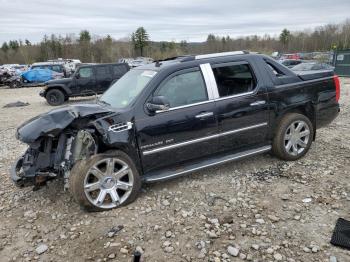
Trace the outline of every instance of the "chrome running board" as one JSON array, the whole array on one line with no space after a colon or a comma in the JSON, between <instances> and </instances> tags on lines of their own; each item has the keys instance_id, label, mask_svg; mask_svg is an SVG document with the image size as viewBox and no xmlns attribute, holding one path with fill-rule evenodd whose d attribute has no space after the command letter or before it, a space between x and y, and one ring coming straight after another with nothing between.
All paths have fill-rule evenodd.
<instances>
[{"instance_id":1,"label":"chrome running board","mask_svg":"<svg viewBox=\"0 0 350 262\"><path fill-rule=\"evenodd\" d=\"M187 165L178 166L175 168L167 168L147 173L143 176L143 182L148 183L156 182L171 179L202 169L220 164L232 161L241 159L247 157L263 153L271 150L271 145L267 145L269 146L265 146L240 152L239 153L215 155L208 158L193 161Z\"/></svg>"}]
</instances>

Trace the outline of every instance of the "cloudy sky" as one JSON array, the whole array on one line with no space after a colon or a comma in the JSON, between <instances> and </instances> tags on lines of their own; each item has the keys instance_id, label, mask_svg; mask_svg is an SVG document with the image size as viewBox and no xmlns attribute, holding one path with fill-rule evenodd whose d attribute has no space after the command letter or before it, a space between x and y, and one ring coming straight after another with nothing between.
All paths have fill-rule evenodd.
<instances>
[{"instance_id":1,"label":"cloudy sky","mask_svg":"<svg viewBox=\"0 0 350 262\"><path fill-rule=\"evenodd\" d=\"M172 40L203 41L210 32L218 35L229 35L234 37L255 34L261 35L267 34L278 34L284 27L293 30L299 30L310 28L329 23L336 23L341 22L350 17L350 0L262 0L171 0L167 1L161 0L64 0L51 1L47 0L0 0L0 42L16 39L28 39L32 42L37 42L41 40L44 34L60 34L73 33L77 34L83 29L89 30L92 34L102 36L109 34L116 39L126 37L139 26L144 26L149 33L152 40Z\"/></svg>"}]
</instances>

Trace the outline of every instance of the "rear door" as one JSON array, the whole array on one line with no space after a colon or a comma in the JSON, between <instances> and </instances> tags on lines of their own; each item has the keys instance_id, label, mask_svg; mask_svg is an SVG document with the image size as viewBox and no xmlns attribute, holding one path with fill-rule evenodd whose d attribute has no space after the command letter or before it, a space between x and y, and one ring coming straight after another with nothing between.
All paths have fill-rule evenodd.
<instances>
[{"instance_id":1,"label":"rear door","mask_svg":"<svg viewBox=\"0 0 350 262\"><path fill-rule=\"evenodd\" d=\"M129 71L129 66L128 68L127 64L115 64L111 66L112 68L113 78L113 82L115 82L121 78L125 73Z\"/></svg>"},{"instance_id":2,"label":"rear door","mask_svg":"<svg viewBox=\"0 0 350 262\"><path fill-rule=\"evenodd\" d=\"M108 89L112 82L112 73L109 65L101 65L95 67L96 79L96 92L98 93L102 93L106 90Z\"/></svg>"},{"instance_id":3,"label":"rear door","mask_svg":"<svg viewBox=\"0 0 350 262\"><path fill-rule=\"evenodd\" d=\"M138 141L141 151L144 170L146 172L151 170L182 163L189 160L194 159L212 154L217 151L217 139L215 135L217 132L217 122L215 118L215 104L208 94L208 90L201 71L199 67L196 67L175 72L161 82L152 96L164 96L170 103L170 109L150 115L136 121L138 132Z\"/></svg>"},{"instance_id":4,"label":"rear door","mask_svg":"<svg viewBox=\"0 0 350 262\"><path fill-rule=\"evenodd\" d=\"M269 112L266 89L264 85L257 76L258 70L254 71L252 64L247 61L231 62L211 65L217 88L216 99L217 114L219 133L219 151L239 151L266 145L268 139L269 123Z\"/></svg>"}]
</instances>

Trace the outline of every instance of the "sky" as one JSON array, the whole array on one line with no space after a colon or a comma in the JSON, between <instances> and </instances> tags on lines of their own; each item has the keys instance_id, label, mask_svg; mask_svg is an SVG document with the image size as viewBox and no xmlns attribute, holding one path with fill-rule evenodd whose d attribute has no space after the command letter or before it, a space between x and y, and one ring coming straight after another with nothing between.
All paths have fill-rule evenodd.
<instances>
[{"instance_id":1,"label":"sky","mask_svg":"<svg viewBox=\"0 0 350 262\"><path fill-rule=\"evenodd\" d=\"M54 1L46 0L0 0L0 43L16 39L28 39L34 43L40 41L45 34L49 35L54 34L59 35L74 34L78 35L81 30L85 29L90 31L92 35L103 37L109 34L115 39L119 39L127 37L140 26L145 27L152 41L205 41L208 34L212 33L216 35L236 37L256 34L261 36L265 34L277 35L285 28L294 31L315 27L330 23L339 23L350 17L350 0L238 0L116 0L58 0Z\"/></svg>"}]
</instances>

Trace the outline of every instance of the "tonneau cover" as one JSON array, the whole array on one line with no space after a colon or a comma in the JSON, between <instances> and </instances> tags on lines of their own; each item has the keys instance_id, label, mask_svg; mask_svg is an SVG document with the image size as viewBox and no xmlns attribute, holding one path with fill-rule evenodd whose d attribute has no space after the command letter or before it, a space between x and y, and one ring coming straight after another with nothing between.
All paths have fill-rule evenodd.
<instances>
[{"instance_id":1,"label":"tonneau cover","mask_svg":"<svg viewBox=\"0 0 350 262\"><path fill-rule=\"evenodd\" d=\"M298 75L301 79L305 81L310 80L312 80L320 78L329 77L334 75L334 72L330 70L323 70L321 71L294 71L294 73Z\"/></svg>"}]
</instances>

